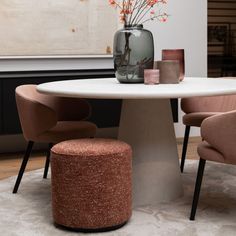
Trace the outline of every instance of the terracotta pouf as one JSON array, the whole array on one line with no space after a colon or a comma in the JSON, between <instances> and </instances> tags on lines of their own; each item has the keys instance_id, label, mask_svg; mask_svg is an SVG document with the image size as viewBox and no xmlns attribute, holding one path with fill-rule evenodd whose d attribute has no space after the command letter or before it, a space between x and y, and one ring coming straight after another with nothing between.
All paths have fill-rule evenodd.
<instances>
[{"instance_id":1,"label":"terracotta pouf","mask_svg":"<svg viewBox=\"0 0 236 236\"><path fill-rule=\"evenodd\" d=\"M80 139L78 140L71 140L62 142L54 146L51 151L52 190L52 206L54 222L59 225L82 231L105 231L119 228L127 222L131 216L132 208L131 172L132 168L132 151L129 145L121 141L110 139Z\"/></svg>"}]
</instances>

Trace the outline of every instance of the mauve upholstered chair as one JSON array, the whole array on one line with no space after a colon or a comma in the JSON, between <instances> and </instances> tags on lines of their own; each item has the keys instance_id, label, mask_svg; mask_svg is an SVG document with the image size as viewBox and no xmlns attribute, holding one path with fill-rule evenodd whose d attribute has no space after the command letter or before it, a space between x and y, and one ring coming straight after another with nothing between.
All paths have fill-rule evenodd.
<instances>
[{"instance_id":1,"label":"mauve upholstered chair","mask_svg":"<svg viewBox=\"0 0 236 236\"><path fill-rule=\"evenodd\" d=\"M185 126L185 132L183 145L182 152L180 169L183 173L188 143L189 136L191 126L198 127L200 127L203 120L214 115L221 114L221 113L231 111L236 109L236 95L229 95L225 96L221 96L203 97L185 98L181 99L181 107L182 111L186 114L183 117L183 123ZM226 79L228 78L235 79L236 77L222 77L222 79Z\"/></svg>"},{"instance_id":2,"label":"mauve upholstered chair","mask_svg":"<svg viewBox=\"0 0 236 236\"><path fill-rule=\"evenodd\" d=\"M235 143L236 137L236 110L232 111L210 117L206 119L202 122L201 129L201 134L203 141L198 146L198 153L200 157L199 165L194 194L191 213L190 220L194 220L198 203L203 174L206 160L211 161L227 164L231 164L236 165L236 147Z\"/></svg>"},{"instance_id":3,"label":"mauve upholstered chair","mask_svg":"<svg viewBox=\"0 0 236 236\"><path fill-rule=\"evenodd\" d=\"M85 120L91 115L91 108L88 102L82 99L68 98L57 97L41 94L36 91L36 85L23 85L16 88L15 94L17 107L24 138L28 141L28 145L19 172L13 191L13 193L17 193L26 166L34 143L37 142L49 144L49 148L47 153L44 174L44 178L47 178L48 169L50 160L50 150L52 145L65 140L72 139L87 138L94 137L96 132L96 125Z\"/></svg>"}]
</instances>

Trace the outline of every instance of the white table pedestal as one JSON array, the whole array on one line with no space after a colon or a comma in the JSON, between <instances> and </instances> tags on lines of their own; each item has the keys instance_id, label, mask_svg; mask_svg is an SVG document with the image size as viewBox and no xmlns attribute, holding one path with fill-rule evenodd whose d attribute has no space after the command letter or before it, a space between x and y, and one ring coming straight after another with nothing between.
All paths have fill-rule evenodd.
<instances>
[{"instance_id":1,"label":"white table pedestal","mask_svg":"<svg viewBox=\"0 0 236 236\"><path fill-rule=\"evenodd\" d=\"M174 200L182 195L183 191L180 173L176 141L169 99L158 99L130 100L128 99L123 101L119 132L119 139L128 143L132 146L133 152L133 206L152 205L162 202Z\"/></svg>"}]
</instances>

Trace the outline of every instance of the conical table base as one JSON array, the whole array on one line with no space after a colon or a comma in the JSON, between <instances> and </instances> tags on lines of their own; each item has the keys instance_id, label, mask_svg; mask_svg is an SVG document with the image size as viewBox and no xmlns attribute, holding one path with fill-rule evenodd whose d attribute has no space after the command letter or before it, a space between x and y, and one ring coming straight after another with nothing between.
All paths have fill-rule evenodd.
<instances>
[{"instance_id":1,"label":"conical table base","mask_svg":"<svg viewBox=\"0 0 236 236\"><path fill-rule=\"evenodd\" d=\"M170 101L169 99L155 99L151 100L147 99L139 100L127 100L129 99L123 101L119 132L119 139L128 143L132 146L133 152L133 204L135 207L145 205L156 205L157 203L170 201L180 197L183 193L178 157L176 141L171 110Z\"/></svg>"}]
</instances>

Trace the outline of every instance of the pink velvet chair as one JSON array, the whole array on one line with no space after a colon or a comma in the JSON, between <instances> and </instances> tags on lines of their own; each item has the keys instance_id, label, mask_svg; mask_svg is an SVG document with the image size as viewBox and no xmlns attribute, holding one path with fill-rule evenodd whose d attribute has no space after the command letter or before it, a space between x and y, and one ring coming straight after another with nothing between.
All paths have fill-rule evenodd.
<instances>
[{"instance_id":1,"label":"pink velvet chair","mask_svg":"<svg viewBox=\"0 0 236 236\"><path fill-rule=\"evenodd\" d=\"M36 85L23 85L16 88L15 97L16 95L16 102L19 116L24 138L29 142L19 172L13 191L13 193L17 193L18 189L28 161L34 142L47 143L49 144L44 173L44 178L47 178L48 169L50 160L50 150L53 144L70 139L87 138L94 137L97 128L96 125L85 120L91 115L91 108L88 102L82 99L68 98L57 97L40 94L36 90Z\"/></svg>"},{"instance_id":2,"label":"pink velvet chair","mask_svg":"<svg viewBox=\"0 0 236 236\"><path fill-rule=\"evenodd\" d=\"M190 220L194 220L198 203L203 174L206 160L211 161L227 164L231 164L236 165L236 147L235 143L236 137L236 110L217 115L206 119L202 122L201 129L201 135L204 141L201 142L198 146L198 153L200 157L198 171L193 200L191 213Z\"/></svg>"},{"instance_id":3,"label":"pink velvet chair","mask_svg":"<svg viewBox=\"0 0 236 236\"><path fill-rule=\"evenodd\" d=\"M181 163L180 167L182 173L184 169L184 167L188 142L190 130L191 126L198 127L200 127L203 120L214 115L220 114L224 112L230 111L236 109L236 95L228 95L226 96L201 97L187 98L181 99L181 109L186 113L183 117L183 123L185 126L185 133L183 147L182 152ZM236 78L234 77L222 77L222 79L232 78Z\"/></svg>"}]
</instances>

